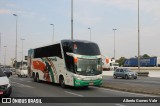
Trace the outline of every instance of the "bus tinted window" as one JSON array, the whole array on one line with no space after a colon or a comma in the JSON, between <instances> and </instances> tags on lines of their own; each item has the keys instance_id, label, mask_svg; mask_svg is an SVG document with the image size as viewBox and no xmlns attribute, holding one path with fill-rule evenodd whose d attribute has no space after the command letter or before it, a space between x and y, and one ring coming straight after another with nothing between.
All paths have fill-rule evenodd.
<instances>
[{"instance_id":1,"label":"bus tinted window","mask_svg":"<svg viewBox=\"0 0 160 106\"><path fill-rule=\"evenodd\" d=\"M35 58L48 57L56 56L62 58L61 49L60 44L54 44L56 45L52 45L40 48L35 49L34 54L35 52L34 57Z\"/></svg>"},{"instance_id":2,"label":"bus tinted window","mask_svg":"<svg viewBox=\"0 0 160 106\"><path fill-rule=\"evenodd\" d=\"M66 54L67 52L72 53L73 51L71 42L64 42L63 44L62 42L63 48L63 50L65 59L66 67L68 71L74 72L74 61L73 57L70 56Z\"/></svg>"},{"instance_id":3,"label":"bus tinted window","mask_svg":"<svg viewBox=\"0 0 160 106\"><path fill-rule=\"evenodd\" d=\"M100 51L98 45L96 43L92 43L88 42L90 43L86 42L88 43L82 42L74 42L73 44L74 52L75 54L86 55L100 55Z\"/></svg>"}]
</instances>

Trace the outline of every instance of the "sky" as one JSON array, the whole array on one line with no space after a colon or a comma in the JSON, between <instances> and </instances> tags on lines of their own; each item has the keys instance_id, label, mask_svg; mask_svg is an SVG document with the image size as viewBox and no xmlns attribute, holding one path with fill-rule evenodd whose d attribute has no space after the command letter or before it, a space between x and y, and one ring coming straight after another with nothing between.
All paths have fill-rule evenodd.
<instances>
[{"instance_id":1,"label":"sky","mask_svg":"<svg viewBox=\"0 0 160 106\"><path fill-rule=\"evenodd\" d=\"M4 64L4 58L5 50L4 46L6 46L6 64L10 64L11 59L15 57L16 31L16 17L12 15L17 13L18 17L18 25L17 29L18 41L18 52L17 50L18 58L19 62L22 58L22 38L26 40L23 41L23 51L24 55L27 55L29 49L52 43L53 37L53 26L49 25L54 23L54 41L58 42L63 39L71 39L71 0L0 0L0 28L1 38L0 59L0 63ZM74 30L74 39L85 40L90 40L90 30L87 28L91 28L91 40L99 45L102 54L107 56L111 59L114 55L114 33L113 29L117 29L115 32L115 56L117 60L121 57L125 57L128 58L137 56L138 52L138 0L73 0L74 2L73 10ZM159 49L160 41L160 5L160 0L140 0L140 55L147 54L151 56L160 56L160 47Z\"/></svg>"}]
</instances>

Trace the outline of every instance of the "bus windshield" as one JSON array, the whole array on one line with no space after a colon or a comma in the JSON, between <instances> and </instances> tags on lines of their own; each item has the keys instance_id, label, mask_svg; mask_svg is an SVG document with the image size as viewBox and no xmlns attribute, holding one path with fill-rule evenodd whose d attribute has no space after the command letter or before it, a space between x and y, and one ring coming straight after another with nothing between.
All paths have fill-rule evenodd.
<instances>
[{"instance_id":1,"label":"bus windshield","mask_svg":"<svg viewBox=\"0 0 160 106\"><path fill-rule=\"evenodd\" d=\"M100 55L100 51L98 45L96 43L88 42L74 42L73 45L73 51L75 54L86 55Z\"/></svg>"},{"instance_id":2,"label":"bus windshield","mask_svg":"<svg viewBox=\"0 0 160 106\"><path fill-rule=\"evenodd\" d=\"M94 59L85 59L85 55L86 57L93 56L97 56L101 55L99 48L97 44L93 42L85 41L73 40L75 41L67 40L62 40L62 44L64 56L66 67L68 71L79 74L86 75L95 75L103 73L101 72L100 72L102 64L101 63L101 59L96 59L98 58ZM78 58L77 61L79 63L75 64L74 59L75 58L71 55L66 54L68 53L73 53L75 55L80 55L84 56L82 60L82 58ZM88 65L89 66L91 66L90 70L87 70ZM89 71L91 72L88 72Z\"/></svg>"},{"instance_id":3,"label":"bus windshield","mask_svg":"<svg viewBox=\"0 0 160 106\"><path fill-rule=\"evenodd\" d=\"M102 74L102 70L101 59L78 59L77 67L76 72L77 74L87 76L92 76Z\"/></svg>"}]
</instances>

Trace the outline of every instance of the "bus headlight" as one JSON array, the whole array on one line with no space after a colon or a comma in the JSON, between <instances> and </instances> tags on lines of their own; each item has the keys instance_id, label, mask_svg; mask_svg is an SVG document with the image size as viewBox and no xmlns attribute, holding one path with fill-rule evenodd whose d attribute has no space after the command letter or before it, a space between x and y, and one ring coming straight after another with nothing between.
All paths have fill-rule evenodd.
<instances>
[{"instance_id":1,"label":"bus headlight","mask_svg":"<svg viewBox=\"0 0 160 106\"><path fill-rule=\"evenodd\" d=\"M102 75L100 75L99 74L98 79L102 79Z\"/></svg>"}]
</instances>

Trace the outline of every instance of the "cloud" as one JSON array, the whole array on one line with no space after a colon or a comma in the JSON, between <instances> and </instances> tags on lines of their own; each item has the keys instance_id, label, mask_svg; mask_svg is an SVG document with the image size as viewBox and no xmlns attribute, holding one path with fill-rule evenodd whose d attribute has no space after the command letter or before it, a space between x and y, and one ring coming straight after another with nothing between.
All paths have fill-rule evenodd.
<instances>
[{"instance_id":1,"label":"cloud","mask_svg":"<svg viewBox=\"0 0 160 106\"><path fill-rule=\"evenodd\" d=\"M116 7L117 8L127 10L137 11L138 9L138 0L91 0L89 1L93 3L94 4L98 4L96 5L102 4ZM160 11L159 13L160 8L159 3L160 5L160 0L139 0L140 10L141 14L142 12L145 13L150 14L154 16L156 20L160 18Z\"/></svg>"},{"instance_id":2,"label":"cloud","mask_svg":"<svg viewBox=\"0 0 160 106\"><path fill-rule=\"evenodd\" d=\"M4 9L0 9L0 14L10 14L11 12L11 10Z\"/></svg>"}]
</instances>

